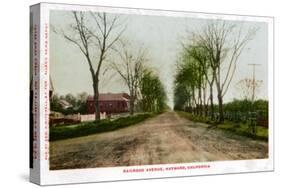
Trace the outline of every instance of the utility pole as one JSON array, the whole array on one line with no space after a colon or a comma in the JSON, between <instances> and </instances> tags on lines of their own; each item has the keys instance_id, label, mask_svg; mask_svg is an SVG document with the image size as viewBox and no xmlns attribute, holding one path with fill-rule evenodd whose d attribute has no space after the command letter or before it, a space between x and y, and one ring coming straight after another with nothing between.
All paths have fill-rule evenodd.
<instances>
[{"instance_id":1,"label":"utility pole","mask_svg":"<svg viewBox=\"0 0 281 188\"><path fill-rule=\"evenodd\" d=\"M256 64L252 63L254 64L248 64L249 66L253 66L253 73L252 77L253 75L252 80L252 102L254 102L255 98L255 92L256 86L255 71L256 66L262 65L260 64Z\"/></svg>"}]
</instances>

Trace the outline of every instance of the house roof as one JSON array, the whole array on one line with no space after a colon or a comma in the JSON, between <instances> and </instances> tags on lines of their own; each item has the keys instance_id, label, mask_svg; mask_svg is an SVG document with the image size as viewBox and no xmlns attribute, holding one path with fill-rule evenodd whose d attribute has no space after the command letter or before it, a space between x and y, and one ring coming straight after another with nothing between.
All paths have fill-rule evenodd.
<instances>
[{"instance_id":1,"label":"house roof","mask_svg":"<svg viewBox=\"0 0 281 188\"><path fill-rule=\"evenodd\" d=\"M72 105L67 101L63 99L61 99L57 102L64 107L71 107Z\"/></svg>"},{"instance_id":2,"label":"house roof","mask_svg":"<svg viewBox=\"0 0 281 188\"><path fill-rule=\"evenodd\" d=\"M131 98L130 97L127 93L100 93L99 96L99 101L125 101L123 100L127 101ZM91 101L95 100L93 98L93 96L88 96L87 101Z\"/></svg>"}]
</instances>

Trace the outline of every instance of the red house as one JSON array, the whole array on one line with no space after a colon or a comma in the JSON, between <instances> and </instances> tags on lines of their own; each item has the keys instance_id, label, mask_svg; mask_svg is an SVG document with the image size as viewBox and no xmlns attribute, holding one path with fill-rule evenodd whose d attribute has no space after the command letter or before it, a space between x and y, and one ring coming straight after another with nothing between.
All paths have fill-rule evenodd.
<instances>
[{"instance_id":1,"label":"red house","mask_svg":"<svg viewBox=\"0 0 281 188\"><path fill-rule=\"evenodd\" d=\"M101 113L112 114L122 113L129 112L129 103L130 97L128 94L124 93L100 93L99 96L99 103L100 111ZM95 113L95 109L93 96L88 96L87 101L87 110L89 114L91 114Z\"/></svg>"}]
</instances>

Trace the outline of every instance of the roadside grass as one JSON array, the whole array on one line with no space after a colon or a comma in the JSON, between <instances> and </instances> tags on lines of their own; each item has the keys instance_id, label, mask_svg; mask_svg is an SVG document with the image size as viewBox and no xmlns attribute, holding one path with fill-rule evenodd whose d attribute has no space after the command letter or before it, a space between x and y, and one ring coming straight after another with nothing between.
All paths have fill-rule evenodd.
<instances>
[{"instance_id":1,"label":"roadside grass","mask_svg":"<svg viewBox=\"0 0 281 188\"><path fill-rule=\"evenodd\" d=\"M180 116L195 122L207 123L208 124L214 125L216 124L215 121L213 121L206 117L196 116L190 113L181 111L176 111L176 113L180 115Z\"/></svg>"},{"instance_id":2,"label":"roadside grass","mask_svg":"<svg viewBox=\"0 0 281 188\"><path fill-rule=\"evenodd\" d=\"M228 132L231 133L248 137L255 139L260 140L268 141L268 129L264 127L258 126L257 127L257 131L256 135L255 135L250 132L248 124L244 123L236 123L229 121L224 121L224 122L219 124L214 121L213 121L206 117L197 116L187 112L177 111L177 112L180 116L195 122L197 122L209 124L214 127Z\"/></svg>"},{"instance_id":3,"label":"roadside grass","mask_svg":"<svg viewBox=\"0 0 281 188\"><path fill-rule=\"evenodd\" d=\"M144 114L140 114L132 116L124 117L119 118L114 120L104 119L105 120L95 121L85 122L73 125L54 127L50 127L50 141L60 140L65 139L79 137L94 134L112 131L133 125L155 116L160 113L146 113Z\"/></svg>"}]
</instances>

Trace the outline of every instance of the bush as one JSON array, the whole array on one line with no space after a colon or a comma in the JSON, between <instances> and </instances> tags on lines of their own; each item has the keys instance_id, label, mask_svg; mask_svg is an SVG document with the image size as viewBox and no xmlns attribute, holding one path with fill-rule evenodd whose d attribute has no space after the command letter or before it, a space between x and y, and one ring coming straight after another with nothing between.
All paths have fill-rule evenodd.
<instances>
[{"instance_id":1,"label":"bush","mask_svg":"<svg viewBox=\"0 0 281 188\"><path fill-rule=\"evenodd\" d=\"M195 115L192 114L187 112L178 111L177 113L181 116L195 122L208 123L206 124L216 125L216 128L230 132L238 135L245 136L260 140L264 140L267 141L268 139L268 129L264 127L260 126L257 126L257 134L252 134L249 130L249 124L240 122L238 123L230 121L226 121L222 123L218 124L208 119L208 118Z\"/></svg>"},{"instance_id":2,"label":"bush","mask_svg":"<svg viewBox=\"0 0 281 188\"><path fill-rule=\"evenodd\" d=\"M86 136L91 134L95 134L99 133L112 131L132 125L143 121L148 118L155 116L157 114L147 113L146 114L142 114L126 117L122 117L112 121L107 119L98 121L86 122L70 126L54 127L50 127L50 141L65 139L77 137Z\"/></svg>"}]
</instances>

